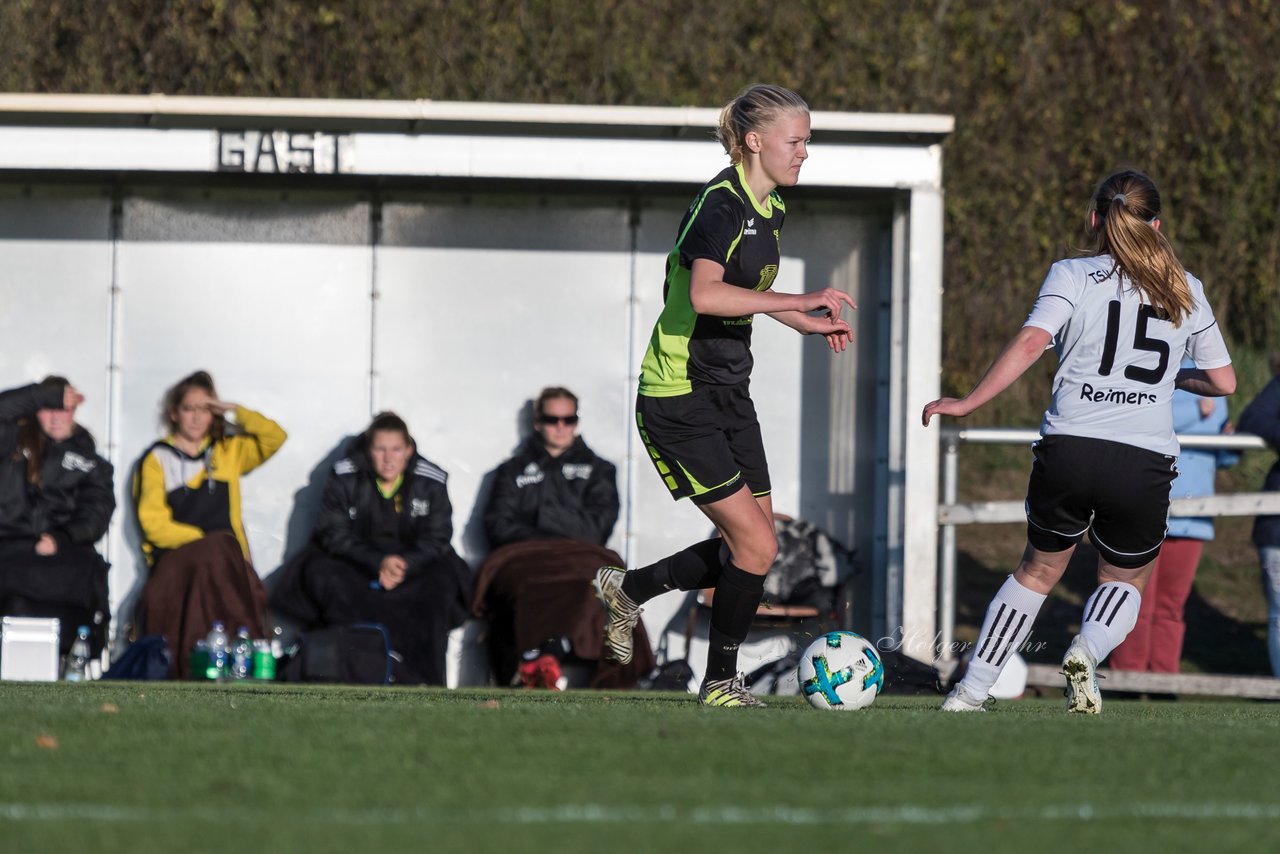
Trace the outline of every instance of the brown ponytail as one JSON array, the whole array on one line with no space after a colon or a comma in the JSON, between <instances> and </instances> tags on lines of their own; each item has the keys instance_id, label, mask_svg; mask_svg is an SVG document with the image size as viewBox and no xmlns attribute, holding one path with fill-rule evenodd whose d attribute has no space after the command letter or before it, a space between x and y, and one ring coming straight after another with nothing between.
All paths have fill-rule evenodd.
<instances>
[{"instance_id":1,"label":"brown ponytail","mask_svg":"<svg viewBox=\"0 0 1280 854\"><path fill-rule=\"evenodd\" d=\"M1189 316L1194 306L1184 268L1167 239L1151 223L1160 213L1160 195L1152 180L1143 173L1130 170L1114 174L1103 181L1094 196L1093 211L1097 217L1093 255L1110 254L1119 272L1144 294L1151 306L1176 327Z\"/></svg>"},{"instance_id":2,"label":"brown ponytail","mask_svg":"<svg viewBox=\"0 0 1280 854\"><path fill-rule=\"evenodd\" d=\"M185 377L167 391L163 403L164 410L163 415L171 432L176 432L177 428L176 412L189 391L198 388L216 400L218 397L212 377L207 371L199 370ZM220 413L215 413L210 423L209 438L212 443L225 438L227 431L226 417Z\"/></svg>"},{"instance_id":3,"label":"brown ponytail","mask_svg":"<svg viewBox=\"0 0 1280 854\"><path fill-rule=\"evenodd\" d=\"M42 428L36 415L20 418L17 423L17 451L15 455L25 459L27 483L38 488L42 486L42 474L44 459L49 441ZM50 375L40 382L42 386L56 386L63 391L71 384L65 377ZM82 429L78 424L72 430Z\"/></svg>"},{"instance_id":4,"label":"brown ponytail","mask_svg":"<svg viewBox=\"0 0 1280 854\"><path fill-rule=\"evenodd\" d=\"M41 428L38 420L34 415L19 419L17 423L18 435L16 456L20 456L25 459L26 469L26 479L29 485L39 488L42 484L42 468L48 440Z\"/></svg>"},{"instance_id":5,"label":"brown ponytail","mask_svg":"<svg viewBox=\"0 0 1280 854\"><path fill-rule=\"evenodd\" d=\"M397 432L402 435L406 444L410 446L416 446L405 421L392 411L383 411L375 416L360 438L360 448L366 452L371 447L374 435L378 432Z\"/></svg>"}]
</instances>

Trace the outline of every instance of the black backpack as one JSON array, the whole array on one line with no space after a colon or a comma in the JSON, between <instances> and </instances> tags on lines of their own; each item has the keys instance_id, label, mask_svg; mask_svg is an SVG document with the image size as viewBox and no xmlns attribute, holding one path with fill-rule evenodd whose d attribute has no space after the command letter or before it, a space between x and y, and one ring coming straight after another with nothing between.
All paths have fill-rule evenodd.
<instances>
[{"instance_id":1,"label":"black backpack","mask_svg":"<svg viewBox=\"0 0 1280 854\"><path fill-rule=\"evenodd\" d=\"M837 588L842 578L850 574L847 567L853 567L855 552L843 546L811 522L775 515L775 529L778 545L777 556L764 580L764 602L771 604L815 606L823 616L832 611L837 603Z\"/></svg>"},{"instance_id":2,"label":"black backpack","mask_svg":"<svg viewBox=\"0 0 1280 854\"><path fill-rule=\"evenodd\" d=\"M314 630L304 633L291 651L281 671L280 680L291 682L312 682L368 685L418 681L408 676L392 647L386 629L378 623L358 623Z\"/></svg>"}]
</instances>

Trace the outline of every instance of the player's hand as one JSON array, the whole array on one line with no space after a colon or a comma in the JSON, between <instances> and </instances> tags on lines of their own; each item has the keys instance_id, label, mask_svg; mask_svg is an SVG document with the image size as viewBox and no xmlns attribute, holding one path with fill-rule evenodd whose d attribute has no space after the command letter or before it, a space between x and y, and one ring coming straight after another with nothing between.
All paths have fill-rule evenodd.
<instances>
[{"instance_id":1,"label":"player's hand","mask_svg":"<svg viewBox=\"0 0 1280 854\"><path fill-rule=\"evenodd\" d=\"M835 353L842 353L852 344L853 338L853 334L851 329L845 321L836 321L838 328L836 330L822 333L826 341L829 348Z\"/></svg>"},{"instance_id":2,"label":"player's hand","mask_svg":"<svg viewBox=\"0 0 1280 854\"><path fill-rule=\"evenodd\" d=\"M822 335L833 352L838 353L842 352L852 343L853 333L850 324L844 320L831 318L830 314L820 315L798 314L786 321L794 330L806 335Z\"/></svg>"},{"instance_id":3,"label":"player's hand","mask_svg":"<svg viewBox=\"0 0 1280 854\"><path fill-rule=\"evenodd\" d=\"M959 399L953 398L941 398L930 403L925 406L922 413L922 424L927 427L933 415L947 415L961 417L971 414L972 408L964 398Z\"/></svg>"},{"instance_id":4,"label":"player's hand","mask_svg":"<svg viewBox=\"0 0 1280 854\"><path fill-rule=\"evenodd\" d=\"M52 556L56 554L58 549L56 540L47 532L41 535L35 546L35 552L41 556Z\"/></svg>"},{"instance_id":5,"label":"player's hand","mask_svg":"<svg viewBox=\"0 0 1280 854\"><path fill-rule=\"evenodd\" d=\"M1211 398L1201 398L1198 402L1198 409L1202 420L1211 417L1214 413L1216 406L1216 401Z\"/></svg>"},{"instance_id":6,"label":"player's hand","mask_svg":"<svg viewBox=\"0 0 1280 854\"><path fill-rule=\"evenodd\" d=\"M238 404L216 399L210 399L207 404L209 411L216 415L223 415L229 411L233 411L238 408Z\"/></svg>"},{"instance_id":7,"label":"player's hand","mask_svg":"<svg viewBox=\"0 0 1280 854\"><path fill-rule=\"evenodd\" d=\"M828 313L833 321L839 319L842 310L845 305L855 311L857 307L851 296L843 291L833 288L825 288L819 291L798 295L800 303L799 311L824 311Z\"/></svg>"},{"instance_id":8,"label":"player's hand","mask_svg":"<svg viewBox=\"0 0 1280 854\"><path fill-rule=\"evenodd\" d=\"M64 387L63 410L73 410L81 403L85 400L84 395L77 390L74 386L68 384Z\"/></svg>"}]
</instances>

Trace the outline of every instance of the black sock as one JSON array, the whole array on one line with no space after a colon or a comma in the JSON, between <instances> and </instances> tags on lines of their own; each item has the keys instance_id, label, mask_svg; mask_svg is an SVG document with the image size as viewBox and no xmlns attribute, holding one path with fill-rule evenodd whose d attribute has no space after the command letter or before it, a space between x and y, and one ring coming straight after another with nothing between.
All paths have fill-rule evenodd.
<instances>
[{"instance_id":1,"label":"black sock","mask_svg":"<svg viewBox=\"0 0 1280 854\"><path fill-rule=\"evenodd\" d=\"M626 573L622 585L622 591L637 605L671 590L696 590L715 586L722 570L720 554L722 539L716 538L698 543L645 567Z\"/></svg>"},{"instance_id":2,"label":"black sock","mask_svg":"<svg viewBox=\"0 0 1280 854\"><path fill-rule=\"evenodd\" d=\"M730 561L725 563L716 586L712 607L710 639L705 680L711 681L729 678L737 673L738 648L749 632L763 594L764 576L745 572Z\"/></svg>"}]
</instances>

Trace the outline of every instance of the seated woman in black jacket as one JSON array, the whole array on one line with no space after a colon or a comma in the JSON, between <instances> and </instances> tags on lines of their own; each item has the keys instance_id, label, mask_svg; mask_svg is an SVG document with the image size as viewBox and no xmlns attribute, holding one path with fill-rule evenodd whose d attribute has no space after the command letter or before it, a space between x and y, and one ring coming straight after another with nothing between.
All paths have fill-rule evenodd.
<instances>
[{"instance_id":1,"label":"seated woman in black jacket","mask_svg":"<svg viewBox=\"0 0 1280 854\"><path fill-rule=\"evenodd\" d=\"M465 619L466 595L470 585L469 569L452 548L452 509L446 486L447 473L418 454L405 422L393 413L381 413L333 468L325 487L320 516L309 547L289 563L271 597L271 607L311 628L367 622L382 623L407 667L426 684L444 684L448 633Z\"/></svg>"},{"instance_id":2,"label":"seated woman in black jacket","mask_svg":"<svg viewBox=\"0 0 1280 854\"><path fill-rule=\"evenodd\" d=\"M534 431L515 455L499 465L484 512L484 525L490 545L495 548L521 542L566 538L603 546L610 537L620 511L615 465L595 454L578 433L578 398L563 386L543 389L534 403Z\"/></svg>"},{"instance_id":3,"label":"seated woman in black jacket","mask_svg":"<svg viewBox=\"0 0 1280 854\"><path fill-rule=\"evenodd\" d=\"M0 392L0 614L11 616L57 617L61 620L61 651L66 654L81 624L90 628L92 654L99 655L105 643L109 617L107 575L109 566L93 547L106 531L115 506L112 465L97 454L93 437L74 420L75 409L85 398L62 377L49 377L41 383Z\"/></svg>"},{"instance_id":4,"label":"seated woman in black jacket","mask_svg":"<svg viewBox=\"0 0 1280 854\"><path fill-rule=\"evenodd\" d=\"M515 454L497 467L484 512L484 527L493 550L478 570L472 613L489 620L488 641L491 668L499 685L519 680L535 687L548 680L534 667L521 672L519 658L530 652L526 665L538 661L531 652L551 640L567 639L574 660L595 663L591 686L602 689L630 688L652 667L653 660L642 625L637 627L637 659L626 666L604 660L601 647L604 613L595 598L592 585L598 567L620 557L606 546L620 512L615 465L594 453L578 432L578 397L565 387L545 387L533 403L534 432Z\"/></svg>"}]
</instances>

